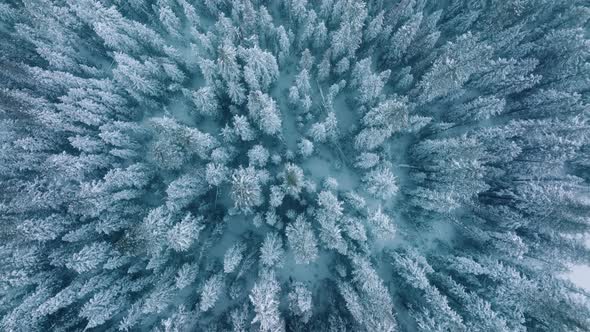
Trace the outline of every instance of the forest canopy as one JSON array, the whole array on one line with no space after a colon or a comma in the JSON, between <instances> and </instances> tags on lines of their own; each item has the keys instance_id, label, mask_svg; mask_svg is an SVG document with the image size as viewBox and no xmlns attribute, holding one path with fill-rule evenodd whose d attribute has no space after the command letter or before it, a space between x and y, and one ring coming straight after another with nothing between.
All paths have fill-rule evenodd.
<instances>
[{"instance_id":1,"label":"forest canopy","mask_svg":"<svg viewBox=\"0 0 590 332\"><path fill-rule=\"evenodd\" d=\"M583 0L6 0L0 6L0 331L266 331L369 332L420 331L590 331L590 293L566 278L572 267L590 265L590 186L590 4Z\"/></svg>"}]
</instances>

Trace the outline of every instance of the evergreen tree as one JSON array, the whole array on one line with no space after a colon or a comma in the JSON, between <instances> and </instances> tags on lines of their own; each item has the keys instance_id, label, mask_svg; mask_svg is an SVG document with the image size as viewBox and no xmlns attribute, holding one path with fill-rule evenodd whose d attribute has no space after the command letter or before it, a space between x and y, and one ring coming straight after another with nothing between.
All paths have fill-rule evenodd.
<instances>
[{"instance_id":1,"label":"evergreen tree","mask_svg":"<svg viewBox=\"0 0 590 332\"><path fill-rule=\"evenodd\" d=\"M202 287L200 295L200 301L199 306L200 310L204 312L209 310L214 307L219 298L224 288L223 274L219 273L212 276L206 280Z\"/></svg>"},{"instance_id":2,"label":"evergreen tree","mask_svg":"<svg viewBox=\"0 0 590 332\"><path fill-rule=\"evenodd\" d=\"M238 242L228 249L225 254L223 263L224 267L224 273L231 273L235 270L242 260L244 252L247 249L243 243Z\"/></svg>"},{"instance_id":3,"label":"evergreen tree","mask_svg":"<svg viewBox=\"0 0 590 332\"><path fill-rule=\"evenodd\" d=\"M288 295L289 303L289 308L294 315L300 316L303 323L307 323L311 317L313 312L312 301L312 296L311 292L307 289L303 283L298 282L293 285L291 290Z\"/></svg>"},{"instance_id":4,"label":"evergreen tree","mask_svg":"<svg viewBox=\"0 0 590 332\"><path fill-rule=\"evenodd\" d=\"M260 249L260 260L263 265L268 267L272 267L276 265L280 265L282 262L284 254L283 244L282 240L277 233L267 233Z\"/></svg>"},{"instance_id":5,"label":"evergreen tree","mask_svg":"<svg viewBox=\"0 0 590 332\"><path fill-rule=\"evenodd\" d=\"M282 122L279 111L274 100L269 96L258 91L249 93L247 105L250 117L252 118L254 122L258 123L259 129L263 132L269 135L276 135L281 130Z\"/></svg>"},{"instance_id":6,"label":"evergreen tree","mask_svg":"<svg viewBox=\"0 0 590 332\"><path fill-rule=\"evenodd\" d=\"M391 170L388 167L382 166L368 172L363 178L363 182L364 182L366 186L366 190L372 195L383 200L388 200L395 196L398 191L397 181Z\"/></svg>"},{"instance_id":7,"label":"evergreen tree","mask_svg":"<svg viewBox=\"0 0 590 332\"><path fill-rule=\"evenodd\" d=\"M244 168L241 167L232 173L231 179L232 187L231 196L234 202L234 207L244 212L249 212L254 207L261 205L263 202L262 192L261 191L259 174L252 167Z\"/></svg>"},{"instance_id":8,"label":"evergreen tree","mask_svg":"<svg viewBox=\"0 0 590 332\"><path fill-rule=\"evenodd\" d=\"M280 291L280 286L273 272L271 271L263 271L253 288L249 297L254 307L254 310L256 314L252 323L258 323L261 331L284 331L285 329L284 322L280 316L279 303L277 296Z\"/></svg>"},{"instance_id":9,"label":"evergreen tree","mask_svg":"<svg viewBox=\"0 0 590 332\"><path fill-rule=\"evenodd\" d=\"M315 260L318 256L317 241L311 225L300 215L292 224L287 225L286 232L289 244L295 255L295 259L298 264L307 264Z\"/></svg>"}]
</instances>

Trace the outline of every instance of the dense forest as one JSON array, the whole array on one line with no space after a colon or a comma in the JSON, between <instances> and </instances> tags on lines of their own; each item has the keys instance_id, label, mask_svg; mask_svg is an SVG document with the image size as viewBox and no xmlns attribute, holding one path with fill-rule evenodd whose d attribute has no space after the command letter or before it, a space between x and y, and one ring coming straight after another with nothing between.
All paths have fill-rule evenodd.
<instances>
[{"instance_id":1,"label":"dense forest","mask_svg":"<svg viewBox=\"0 0 590 332\"><path fill-rule=\"evenodd\" d=\"M590 185L590 3L581 0L1 0L0 15L0 331L62 331L347 332L440 331L590 331L590 293L566 278L572 266L590 265Z\"/></svg>"}]
</instances>

